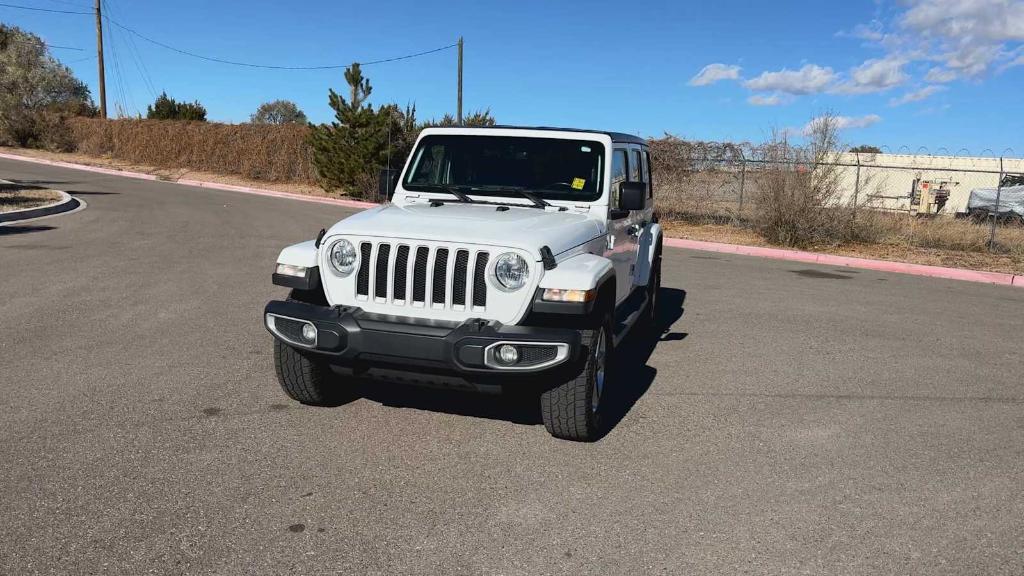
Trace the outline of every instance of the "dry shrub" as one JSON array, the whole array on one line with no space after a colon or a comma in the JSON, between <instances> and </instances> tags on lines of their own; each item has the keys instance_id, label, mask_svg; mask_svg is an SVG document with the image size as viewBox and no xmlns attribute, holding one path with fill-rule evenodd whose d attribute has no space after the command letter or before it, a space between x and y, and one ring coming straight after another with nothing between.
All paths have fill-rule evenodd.
<instances>
[{"instance_id":1,"label":"dry shrub","mask_svg":"<svg viewBox=\"0 0 1024 576\"><path fill-rule=\"evenodd\" d=\"M75 149L75 144L72 132L69 126L66 114L54 111L26 110L22 109L0 114L0 145L36 148L59 152L67 152Z\"/></svg>"},{"instance_id":2,"label":"dry shrub","mask_svg":"<svg viewBox=\"0 0 1024 576\"><path fill-rule=\"evenodd\" d=\"M838 140L838 125L834 117L827 115L814 120L805 147L791 146L785 134L776 134L769 143L758 149L764 167L756 175L756 227L767 241L784 246L803 247L818 245L839 245L847 242L868 241L882 232L877 221L858 219L857 214L863 206L856 206L842 200L841 179L841 167L836 164L840 148Z\"/></svg>"},{"instance_id":3,"label":"dry shrub","mask_svg":"<svg viewBox=\"0 0 1024 576\"><path fill-rule=\"evenodd\" d=\"M110 120L78 118L69 121L79 152L162 168L181 169L239 175L253 180L316 183L307 140L309 129L304 125L281 125L227 124L165 120L142 120L128 119Z\"/></svg>"}]
</instances>

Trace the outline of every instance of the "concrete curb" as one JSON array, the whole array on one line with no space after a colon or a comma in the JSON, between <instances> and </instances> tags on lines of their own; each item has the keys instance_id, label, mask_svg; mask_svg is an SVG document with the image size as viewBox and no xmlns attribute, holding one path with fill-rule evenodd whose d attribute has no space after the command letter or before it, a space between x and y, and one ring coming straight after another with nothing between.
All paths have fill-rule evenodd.
<instances>
[{"instance_id":1,"label":"concrete curb","mask_svg":"<svg viewBox=\"0 0 1024 576\"><path fill-rule=\"evenodd\" d=\"M266 189L210 182L190 179L165 180L151 174L120 170L23 156L15 154L0 152L0 158L21 161L104 174L153 181L157 181L188 186L222 190L266 196L291 199L309 202L357 208L371 208L379 205L374 203L345 199L320 197L277 191Z\"/></svg>"},{"instance_id":2,"label":"concrete curb","mask_svg":"<svg viewBox=\"0 0 1024 576\"><path fill-rule=\"evenodd\" d=\"M726 253L827 265L851 267L881 271L1009 286L1024 287L1024 276L1001 273L989 272L840 256L794 250L736 245L665 237L664 246L696 250ZM23 161L118 176L205 188L222 190L325 204L365 209L380 206L374 203L334 198L327 198L189 179L163 180L154 175L29 157L0 152L0 158Z\"/></svg>"},{"instance_id":3,"label":"concrete curb","mask_svg":"<svg viewBox=\"0 0 1024 576\"><path fill-rule=\"evenodd\" d=\"M59 201L43 206L0 213L0 226L7 224L23 222L75 211L80 208L85 206L84 202L71 196L63 191L55 190L62 196ZM0 179L0 182L8 182Z\"/></svg>"},{"instance_id":4,"label":"concrete curb","mask_svg":"<svg viewBox=\"0 0 1024 576\"><path fill-rule=\"evenodd\" d=\"M1012 286L1024 288L1024 276L1011 274L932 266L898 262L841 256L794 250L738 245L673 238L665 238L664 245L673 247L696 250L736 254L782 260L804 262L825 265L840 266L939 278Z\"/></svg>"}]
</instances>

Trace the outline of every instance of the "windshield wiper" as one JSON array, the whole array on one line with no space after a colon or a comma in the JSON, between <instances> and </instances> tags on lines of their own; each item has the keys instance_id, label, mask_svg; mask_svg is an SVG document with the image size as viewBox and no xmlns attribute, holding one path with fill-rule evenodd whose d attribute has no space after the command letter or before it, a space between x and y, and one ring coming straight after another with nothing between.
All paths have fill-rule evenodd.
<instances>
[{"instance_id":1,"label":"windshield wiper","mask_svg":"<svg viewBox=\"0 0 1024 576\"><path fill-rule=\"evenodd\" d=\"M454 186L442 184L427 184L422 186L428 187L434 190L450 194L456 197L460 202L469 203L478 203L458 188Z\"/></svg>"},{"instance_id":2,"label":"windshield wiper","mask_svg":"<svg viewBox=\"0 0 1024 576\"><path fill-rule=\"evenodd\" d=\"M470 189L475 190L501 192L511 192L529 200L536 208L545 208L552 205L535 194L522 187L512 186L505 186L493 185L491 186L475 186Z\"/></svg>"}]
</instances>

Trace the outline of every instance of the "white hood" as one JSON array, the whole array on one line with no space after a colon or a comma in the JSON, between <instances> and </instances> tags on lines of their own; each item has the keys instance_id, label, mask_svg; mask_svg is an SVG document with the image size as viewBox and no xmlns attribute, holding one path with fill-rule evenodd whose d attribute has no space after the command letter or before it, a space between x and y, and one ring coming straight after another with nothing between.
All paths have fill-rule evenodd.
<instances>
[{"instance_id":1,"label":"white hood","mask_svg":"<svg viewBox=\"0 0 1024 576\"><path fill-rule=\"evenodd\" d=\"M484 204L466 204L450 202L435 207L425 204L399 206L393 204L367 210L339 222L329 230L328 236L345 235L438 241L457 241L461 243L518 248L537 256L541 247L548 246L555 255L593 239L606 233L602 222L577 212L514 206L499 211L497 206Z\"/></svg>"}]
</instances>

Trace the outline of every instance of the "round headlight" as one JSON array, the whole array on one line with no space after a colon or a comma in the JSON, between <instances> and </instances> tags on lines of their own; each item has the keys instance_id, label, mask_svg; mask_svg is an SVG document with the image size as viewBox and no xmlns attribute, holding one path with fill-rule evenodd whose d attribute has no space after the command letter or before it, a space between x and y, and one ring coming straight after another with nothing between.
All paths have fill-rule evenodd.
<instances>
[{"instance_id":1,"label":"round headlight","mask_svg":"<svg viewBox=\"0 0 1024 576\"><path fill-rule=\"evenodd\" d=\"M355 248L352 243L345 239L341 239L333 243L330 248L329 255L330 264L335 271L342 275L348 275L354 270L357 259L357 253Z\"/></svg>"},{"instance_id":2,"label":"round headlight","mask_svg":"<svg viewBox=\"0 0 1024 576\"><path fill-rule=\"evenodd\" d=\"M514 291L523 287L527 280L529 272L529 267L527 261L520 255L513 253L504 253L496 259L494 270L494 275L500 289L508 291Z\"/></svg>"}]
</instances>

